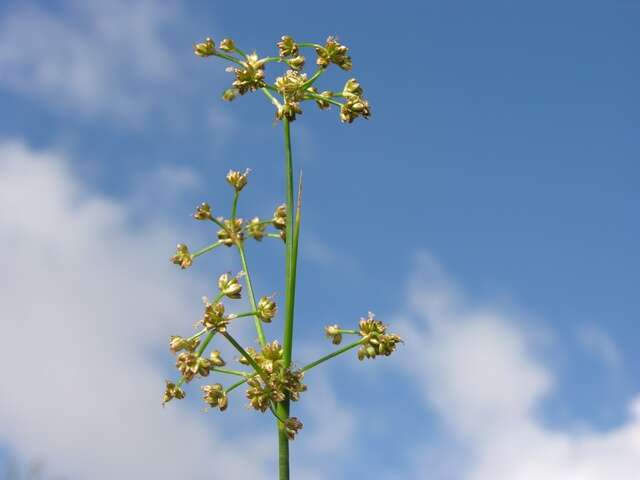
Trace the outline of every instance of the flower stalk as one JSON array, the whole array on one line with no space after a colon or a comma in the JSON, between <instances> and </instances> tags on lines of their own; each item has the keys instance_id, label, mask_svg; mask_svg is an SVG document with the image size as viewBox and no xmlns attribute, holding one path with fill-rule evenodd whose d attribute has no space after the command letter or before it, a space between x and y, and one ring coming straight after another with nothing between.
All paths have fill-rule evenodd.
<instances>
[{"instance_id":1,"label":"flower stalk","mask_svg":"<svg viewBox=\"0 0 640 480\"><path fill-rule=\"evenodd\" d=\"M340 121L348 124L359 118L369 119L371 111L359 82L351 77L341 89L320 91L314 87L331 64L345 71L351 71L352 63L348 48L332 36L324 43L299 43L289 36L283 36L277 44L278 55L263 57L240 49L232 39L224 39L217 45L210 37L194 46L194 53L201 58L215 57L232 63L227 70L235 76L230 88L224 91L222 98L227 101L260 90L275 110L275 118L282 123L284 154L284 204L278 206L271 217L254 217L248 222L239 216L241 191L247 186L250 171L230 170L225 179L234 190L228 218L217 214L208 203L201 203L192 215L195 220L209 220L219 228L217 232L218 241L192 253L187 245L179 244L171 261L183 270L189 268L198 258L223 246L234 247L238 254L241 271L235 277L230 273L221 274L216 285L218 292L210 302L205 296L203 317L196 323L202 327L189 337L171 336L169 347L176 356L176 366L181 374L177 382L167 380L162 403L184 398L186 394L182 387L195 378L216 375L241 378L225 388L221 382L203 386L204 400L209 407L225 411L229 404L229 394L245 384L249 406L260 412L270 411L277 421L279 480L290 480L289 444L303 428L302 422L290 413L292 406L308 388L303 382L305 373L338 356L355 349L360 360L390 355L402 341L397 335L387 332L387 326L370 315L360 320L357 328L342 328L337 325L326 326L325 333L334 345L340 345L344 335L360 336L356 340L296 370L293 360L297 265L302 206L302 173L295 190L291 124L303 113L301 105L307 102L315 103L322 110L338 107ZM279 311L273 295L257 297L247 261L247 242L252 239L259 243L266 237L284 241L284 307L282 311L282 344L278 340L268 341L264 324L270 324L277 318ZM244 371L225 367L226 363L218 350L211 351L208 357L204 354L217 337L225 338L241 356L237 360L251 370ZM258 348L242 346L230 332L235 322L253 316ZM228 313L230 302L240 299L244 293L243 282L251 310L238 313ZM309 77L302 71L307 61L301 49L310 49L315 53L317 70ZM289 68L272 82L267 79L265 70L265 66Z\"/></svg>"}]
</instances>

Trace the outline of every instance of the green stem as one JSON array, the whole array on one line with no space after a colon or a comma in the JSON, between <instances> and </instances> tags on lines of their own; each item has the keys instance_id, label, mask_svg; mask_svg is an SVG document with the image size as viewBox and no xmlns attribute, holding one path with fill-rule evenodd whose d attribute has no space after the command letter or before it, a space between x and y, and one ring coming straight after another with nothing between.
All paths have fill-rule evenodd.
<instances>
[{"instance_id":1,"label":"green stem","mask_svg":"<svg viewBox=\"0 0 640 480\"><path fill-rule=\"evenodd\" d=\"M254 369L266 382L267 380L266 374L264 372L261 368L242 346L226 331L221 333L247 361Z\"/></svg>"},{"instance_id":2,"label":"green stem","mask_svg":"<svg viewBox=\"0 0 640 480\"><path fill-rule=\"evenodd\" d=\"M299 48L300 47L314 48L324 48L323 46L315 43L308 43L302 42L304 43L298 43Z\"/></svg>"},{"instance_id":3,"label":"green stem","mask_svg":"<svg viewBox=\"0 0 640 480\"><path fill-rule=\"evenodd\" d=\"M326 101L334 105L342 107L342 103L339 102L330 98L325 97L308 91L307 90L304 94L314 99L316 99Z\"/></svg>"},{"instance_id":4,"label":"green stem","mask_svg":"<svg viewBox=\"0 0 640 480\"><path fill-rule=\"evenodd\" d=\"M233 227L234 229L235 227L235 222L237 214L237 207L239 195L239 191L235 189L234 194L231 216L231 223Z\"/></svg>"},{"instance_id":5,"label":"green stem","mask_svg":"<svg viewBox=\"0 0 640 480\"><path fill-rule=\"evenodd\" d=\"M294 195L293 172L291 143L290 130L290 123L288 119L284 118L282 122L284 129L285 155L285 175L287 216L286 225L286 287L284 325L283 354L283 365L285 370L291 365L292 357L292 349L296 279L296 261L294 245L295 241L294 232Z\"/></svg>"},{"instance_id":6,"label":"green stem","mask_svg":"<svg viewBox=\"0 0 640 480\"><path fill-rule=\"evenodd\" d=\"M315 81L325 72L325 69L319 69L302 85L301 90L305 90L311 86L312 86Z\"/></svg>"},{"instance_id":7,"label":"green stem","mask_svg":"<svg viewBox=\"0 0 640 480\"><path fill-rule=\"evenodd\" d=\"M218 242L212 244L206 247L205 247L198 251L192 254L193 258L196 258L222 245L222 242L218 241Z\"/></svg>"},{"instance_id":8,"label":"green stem","mask_svg":"<svg viewBox=\"0 0 640 480\"><path fill-rule=\"evenodd\" d=\"M282 106L278 100L271 94L269 90L271 90L278 91L274 88L276 87L271 87L268 85L260 89L263 93L271 102L277 109L281 108Z\"/></svg>"},{"instance_id":9,"label":"green stem","mask_svg":"<svg viewBox=\"0 0 640 480\"><path fill-rule=\"evenodd\" d=\"M212 367L211 370L217 372L232 375L244 377L246 378L247 376L247 372L240 371L238 370L234 370L218 367Z\"/></svg>"},{"instance_id":10,"label":"green stem","mask_svg":"<svg viewBox=\"0 0 640 480\"><path fill-rule=\"evenodd\" d=\"M366 337L361 339L329 354L322 357L315 361L308 364L300 369L300 371L304 372L312 369L318 365L337 356L350 350L360 345L366 341Z\"/></svg>"},{"instance_id":11,"label":"green stem","mask_svg":"<svg viewBox=\"0 0 640 480\"><path fill-rule=\"evenodd\" d=\"M237 246L239 253L243 270L245 273L246 282L249 293L249 299L253 310L254 322L260 345L263 346L266 344L266 340L263 329L262 322L257 315L257 305L253 288L248 267L243 243L238 241Z\"/></svg>"}]
</instances>

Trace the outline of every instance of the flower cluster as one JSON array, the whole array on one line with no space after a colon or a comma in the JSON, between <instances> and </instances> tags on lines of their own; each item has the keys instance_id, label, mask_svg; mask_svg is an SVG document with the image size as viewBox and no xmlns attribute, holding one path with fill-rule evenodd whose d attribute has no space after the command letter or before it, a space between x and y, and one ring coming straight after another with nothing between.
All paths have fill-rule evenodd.
<instances>
[{"instance_id":1,"label":"flower cluster","mask_svg":"<svg viewBox=\"0 0 640 480\"><path fill-rule=\"evenodd\" d=\"M357 353L359 359L369 358L372 359L379 355L389 356L396 348L397 344L403 341L397 334L388 334L386 325L382 322L375 319L373 314L369 312L367 317L360 320L359 325L359 333L362 338L363 342Z\"/></svg>"},{"instance_id":2,"label":"flower cluster","mask_svg":"<svg viewBox=\"0 0 640 480\"><path fill-rule=\"evenodd\" d=\"M232 39L224 39L219 45L220 51L216 50L214 41L210 38L194 46L194 53L201 57L217 56L233 63L227 70L235 75L231 88L226 89L222 96L224 100L231 101L239 95L260 90L267 96L276 109L276 119L281 120L294 121L302 112L301 103L311 99L322 109L328 109L332 104L340 107L340 120L345 123L352 123L357 117L368 118L371 113L368 101L364 99L362 89L336 91L326 90L321 93L312 85L332 63L344 71L350 71L353 65L348 47L339 42L335 37L329 36L324 44L306 43L298 43L291 36L285 35L277 42L278 56L260 58L256 52L246 54L238 48ZM302 72L307 60L300 53L302 48L311 48L315 51L318 70L310 76ZM283 75L277 77L272 84L267 81L265 73L266 65L273 62L284 64L289 68ZM355 79L350 79L349 82L359 85ZM273 94L278 94L282 98L278 99Z\"/></svg>"}]
</instances>

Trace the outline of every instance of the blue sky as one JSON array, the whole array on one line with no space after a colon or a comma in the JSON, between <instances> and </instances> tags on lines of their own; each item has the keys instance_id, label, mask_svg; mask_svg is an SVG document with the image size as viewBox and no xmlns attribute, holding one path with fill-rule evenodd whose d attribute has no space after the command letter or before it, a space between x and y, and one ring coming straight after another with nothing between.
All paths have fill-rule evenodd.
<instances>
[{"instance_id":1,"label":"blue sky","mask_svg":"<svg viewBox=\"0 0 640 480\"><path fill-rule=\"evenodd\" d=\"M231 197L223 175L231 168L253 170L240 207L242 216L268 216L283 199L281 130L267 101L255 94L224 104L219 96L232 80L221 60L195 58L191 44L205 37L231 37L244 49L271 56L281 34L316 43L335 33L352 50L353 72L332 71L321 79L320 88L337 89L352 75L361 82L374 111L371 120L340 125L336 109L321 113L310 103L292 128L295 166L304 170L304 205L295 356L301 364L332 348L321 333L325 324L354 324L371 309L407 339L395 356L362 364L346 356L308 378L310 390L297 407L306 427L293 446L295 479L345 478L367 471L382 479L503 480L632 480L640 467L640 328L638 324L640 168L640 63L640 3L630 0L567 2L434 1L385 4L324 2L319 9L291 2L243 4L241 11L227 2L4 2L0 8L0 238L5 249L0 314L11 344L1 352L5 380L0 387L0 443L3 461L26 465L41 458L50 474L72 479L175 477L273 478L273 421L245 409L242 394L232 398L229 413L202 412L195 385L188 401L159 408L163 379L172 374L172 359L166 350L167 335L188 333L219 272L240 269L229 252L211 255L184 273L167 263L177 241L203 246L214 232L188 218L194 206L205 199L224 211ZM282 292L282 250L272 242L249 250L258 291ZM247 328L237 333L249 344L253 333ZM279 336L278 321L268 331Z\"/></svg>"}]
</instances>

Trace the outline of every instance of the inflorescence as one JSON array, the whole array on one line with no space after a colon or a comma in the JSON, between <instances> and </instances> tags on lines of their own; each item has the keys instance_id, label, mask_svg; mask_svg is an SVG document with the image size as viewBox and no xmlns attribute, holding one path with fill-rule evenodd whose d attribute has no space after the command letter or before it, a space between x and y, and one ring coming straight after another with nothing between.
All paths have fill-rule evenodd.
<instances>
[{"instance_id":1,"label":"inflorescence","mask_svg":"<svg viewBox=\"0 0 640 480\"><path fill-rule=\"evenodd\" d=\"M206 406L224 411L228 406L230 392L244 384L249 407L261 412L271 411L278 419L283 430L291 440L303 426L298 417L279 417L276 406L282 402L297 401L307 388L303 381L305 372L337 355L356 348L360 360L390 355L402 341L398 335L387 332L387 326L370 313L360 321L357 329L342 329L337 325L326 326L325 333L334 345L339 345L345 335L356 335L356 341L301 368L294 368L284 362L283 346L277 341L266 342L262 325L270 324L279 314L274 295L255 296L247 266L245 244L249 238L261 243L266 238L275 238L287 244L286 231L289 218L286 204L278 205L270 217L254 217L247 222L237 214L238 198L248 182L250 171L231 170L225 178L233 190L233 202L229 217L218 215L209 203L198 204L192 216L195 220L214 223L217 241L193 253L186 244L179 244L171 261L182 269L190 268L197 258L222 246L237 248L243 269L237 275L227 271L218 277L215 296L210 299L204 296L202 316L195 325L198 330L190 337L170 336L169 349L176 357L175 364L179 374L179 380L166 382L163 403L186 397L183 386L196 378L234 376L238 380L225 388L222 381L202 386L203 398ZM276 109L276 119L292 121L303 112L299 104L312 100L322 109L339 106L341 120L348 124L358 117L367 118L371 115L369 104L363 97L363 89L355 79L349 79L341 91L318 91L313 84L332 63L347 72L353 67L348 48L330 36L325 44L297 43L289 36L284 36L277 44L278 56L260 58L256 53L246 54L230 39L223 39L217 47L211 37L193 46L195 54L201 57L220 57L233 63L229 70L235 77L231 87L224 92L223 98L228 101L252 91L262 90ZM241 346L231 334L233 323L252 316L258 334L259 348ZM228 369L218 350L213 350L207 355L207 349L214 338L224 337L239 354L240 370ZM265 78L265 66L270 63L285 63L289 69L271 84ZM315 50L317 71L309 77L302 70L307 60L299 53L303 47ZM230 313L225 302L238 300L246 296L251 306L250 312Z\"/></svg>"}]
</instances>

